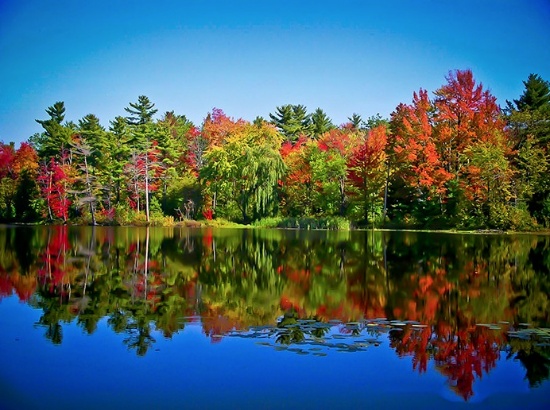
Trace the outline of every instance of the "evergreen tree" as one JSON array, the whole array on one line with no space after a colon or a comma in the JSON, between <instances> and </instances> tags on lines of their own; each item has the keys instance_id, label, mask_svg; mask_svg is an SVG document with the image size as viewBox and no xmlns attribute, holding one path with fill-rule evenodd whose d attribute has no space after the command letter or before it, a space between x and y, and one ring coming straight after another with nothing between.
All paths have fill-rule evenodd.
<instances>
[{"instance_id":1,"label":"evergreen tree","mask_svg":"<svg viewBox=\"0 0 550 410\"><path fill-rule=\"evenodd\" d=\"M41 159L46 159L59 156L68 148L70 140L74 127L70 124L63 125L62 123L65 117L65 109L64 102L57 102L53 106L47 107L46 112L51 118L44 120L35 120L44 128L44 132L32 136L29 141L34 145Z\"/></svg>"},{"instance_id":2,"label":"evergreen tree","mask_svg":"<svg viewBox=\"0 0 550 410\"><path fill-rule=\"evenodd\" d=\"M311 115L307 114L307 110L305 106L301 105L292 105L288 104L276 108L277 112L274 114L269 114L272 124L282 133L286 140L293 142L297 141L301 135L310 136L312 133L312 128Z\"/></svg>"},{"instance_id":3,"label":"evergreen tree","mask_svg":"<svg viewBox=\"0 0 550 410\"><path fill-rule=\"evenodd\" d=\"M526 199L529 212L537 218L538 222L547 226L550 225L550 182L543 176L550 167L550 154L549 150L550 136L550 83L542 79L539 75L530 74L527 80L523 82L525 88L519 99L507 102L507 107L505 111L508 128L518 154L515 163L518 170L517 185L522 193L521 199Z\"/></svg>"},{"instance_id":4,"label":"evergreen tree","mask_svg":"<svg viewBox=\"0 0 550 410\"><path fill-rule=\"evenodd\" d=\"M117 116L114 120L110 121L110 126L107 138L111 142L111 147L109 151L109 160L105 161L105 165L107 181L103 182L104 186L108 186L113 193L115 202L119 203L121 199L121 188L123 185L125 177L123 171L125 165L131 154L130 142L131 138L130 132L125 118L121 116Z\"/></svg>"},{"instance_id":5,"label":"evergreen tree","mask_svg":"<svg viewBox=\"0 0 550 410\"><path fill-rule=\"evenodd\" d=\"M148 97L141 95L136 103L129 103L130 106L125 108L125 111L129 113L130 115L126 117L127 121L129 125L143 125L152 122L153 117L157 112L158 110L153 108L155 104L150 101Z\"/></svg>"},{"instance_id":6,"label":"evergreen tree","mask_svg":"<svg viewBox=\"0 0 550 410\"><path fill-rule=\"evenodd\" d=\"M523 82L525 89L520 98L514 101L515 109L519 111L523 111L545 109L547 110L550 106L550 84L546 81L536 74L530 74L527 80ZM507 105L512 105L509 101Z\"/></svg>"},{"instance_id":7,"label":"evergreen tree","mask_svg":"<svg viewBox=\"0 0 550 410\"><path fill-rule=\"evenodd\" d=\"M149 154L158 135L158 128L152 121L154 114L158 111L154 108L154 103L151 102L148 97L141 95L136 103L131 103L124 110L130 114L126 119L131 131L132 139L131 143L133 151L134 158L143 158L144 191L145 199L145 209L147 223L150 219L149 199L150 187L150 171Z\"/></svg>"},{"instance_id":8,"label":"evergreen tree","mask_svg":"<svg viewBox=\"0 0 550 410\"><path fill-rule=\"evenodd\" d=\"M317 108L311 116L312 132L312 136L315 138L319 138L321 135L334 128L334 126L331 120L321 108Z\"/></svg>"},{"instance_id":9,"label":"evergreen tree","mask_svg":"<svg viewBox=\"0 0 550 410\"><path fill-rule=\"evenodd\" d=\"M195 125L183 115L176 115L173 110L165 113L162 118L158 123L159 130L158 137L158 147L160 151L160 160L162 164L161 186L162 190L162 208L165 213L170 214L174 213L175 208L179 206L180 198L175 201L169 201L168 192L171 188L179 187L182 183L182 179L186 176L188 168L186 163L183 159L188 148L188 135L190 131Z\"/></svg>"},{"instance_id":10,"label":"evergreen tree","mask_svg":"<svg viewBox=\"0 0 550 410\"><path fill-rule=\"evenodd\" d=\"M39 195L38 186L36 180L36 176L30 169L24 169L21 173L18 183L14 201L16 216L16 220L19 222L33 222L38 220L38 213L34 206L34 203Z\"/></svg>"},{"instance_id":11,"label":"evergreen tree","mask_svg":"<svg viewBox=\"0 0 550 410\"><path fill-rule=\"evenodd\" d=\"M354 113L347 119L349 120L351 124L353 129L356 130L360 129L362 125L363 121L360 115L356 113Z\"/></svg>"},{"instance_id":12,"label":"evergreen tree","mask_svg":"<svg viewBox=\"0 0 550 410\"><path fill-rule=\"evenodd\" d=\"M89 145L92 151L89 160L91 166L97 167L105 164L104 155L109 153L110 149L110 141L104 128L100 125L98 117L93 114L89 114L78 121L78 131L82 138L84 138Z\"/></svg>"},{"instance_id":13,"label":"evergreen tree","mask_svg":"<svg viewBox=\"0 0 550 410\"><path fill-rule=\"evenodd\" d=\"M363 122L364 126L366 130L371 130L380 126L389 126L389 121L381 116L378 112L377 114L369 117Z\"/></svg>"}]
</instances>

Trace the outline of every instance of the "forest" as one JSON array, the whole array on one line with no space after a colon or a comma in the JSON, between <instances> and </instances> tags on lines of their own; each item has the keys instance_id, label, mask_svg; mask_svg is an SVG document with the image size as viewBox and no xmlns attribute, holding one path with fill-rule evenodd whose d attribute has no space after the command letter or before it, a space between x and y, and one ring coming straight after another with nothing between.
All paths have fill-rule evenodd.
<instances>
[{"instance_id":1,"label":"forest","mask_svg":"<svg viewBox=\"0 0 550 410\"><path fill-rule=\"evenodd\" d=\"M524 82L523 94L501 107L488 89L476 81L470 69L448 72L446 83L432 93L422 89L413 93L411 103L399 103L388 119L377 115L366 118L354 113L338 127L320 107L310 113L305 106L288 104L277 107L268 119L257 117L253 122L228 117L221 109L213 108L199 126L172 110L156 117L155 104L143 95L124 109L128 116L116 116L106 129L95 114L88 114L76 122L65 120L65 102L56 102L46 109L46 118L36 120L44 129L16 147L14 143L0 143L0 222L111 225L143 224L160 225L198 221L214 224L234 223L270 227L336 228L367 227L441 229L541 230L550 228L550 151L550 83L533 73Z\"/></svg>"}]
</instances>

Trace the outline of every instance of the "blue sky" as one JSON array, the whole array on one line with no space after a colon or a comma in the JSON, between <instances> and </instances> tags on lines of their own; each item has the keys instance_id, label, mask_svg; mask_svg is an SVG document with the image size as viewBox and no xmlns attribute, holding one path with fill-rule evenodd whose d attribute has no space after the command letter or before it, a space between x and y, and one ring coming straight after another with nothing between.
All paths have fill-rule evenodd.
<instances>
[{"instance_id":1,"label":"blue sky","mask_svg":"<svg viewBox=\"0 0 550 410\"><path fill-rule=\"evenodd\" d=\"M502 107L507 99L518 98L524 88L522 82L532 72L550 81L550 0L350 1L258 1L211 1L35 0L0 0L0 142L23 141L42 128L33 120L48 118L45 109L57 101L65 101L67 120L75 121L90 113L97 115L105 127L140 95L148 95L161 113L171 109L198 124L213 107L221 108L231 117L253 120L257 115L266 117L282 104L305 104L310 112L320 106L335 123L340 125L354 112L366 117L379 113L386 118L400 102L410 103L413 92L422 87L432 92L444 83L449 70L470 68L477 79L495 95Z\"/></svg>"}]
</instances>

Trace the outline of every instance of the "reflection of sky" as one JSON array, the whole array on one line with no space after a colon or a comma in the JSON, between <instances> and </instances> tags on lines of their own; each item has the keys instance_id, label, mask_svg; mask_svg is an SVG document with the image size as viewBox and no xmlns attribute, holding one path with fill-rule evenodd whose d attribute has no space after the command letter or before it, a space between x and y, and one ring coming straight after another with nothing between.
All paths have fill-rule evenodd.
<instances>
[{"instance_id":1,"label":"reflection of sky","mask_svg":"<svg viewBox=\"0 0 550 410\"><path fill-rule=\"evenodd\" d=\"M152 332L156 342L144 357L138 357L123 344L124 335L114 334L103 318L94 334L88 337L74 322L63 325L63 343L57 347L43 337L44 328L34 326L42 313L18 302L16 297L2 299L0 306L0 348L3 359L0 369L0 396L3 406L53 408L200 408L343 408L394 406L405 403L408 408L442 406L462 407L466 404L448 388L445 377L438 373L431 362L426 373L420 374L412 370L412 359L407 357L400 359L390 347L385 335L380 336L381 346L369 346L364 352L344 353L332 351L326 356L301 355L258 344L258 340L225 336L220 343L213 344L205 335L199 323L189 324L171 339L166 339L158 332ZM550 395L550 382L546 381L539 389L530 390L524 378L525 372L518 361L507 360L503 355L494 370L475 381L472 402L514 408L521 402L543 405Z\"/></svg>"}]
</instances>

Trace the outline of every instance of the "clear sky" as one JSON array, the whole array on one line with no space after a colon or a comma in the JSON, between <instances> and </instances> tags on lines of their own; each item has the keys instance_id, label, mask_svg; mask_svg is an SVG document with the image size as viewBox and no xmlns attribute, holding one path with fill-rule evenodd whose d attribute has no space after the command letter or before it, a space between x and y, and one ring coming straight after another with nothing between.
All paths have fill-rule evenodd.
<instances>
[{"instance_id":1,"label":"clear sky","mask_svg":"<svg viewBox=\"0 0 550 410\"><path fill-rule=\"evenodd\" d=\"M550 0L429 0L390 1L208 0L168 1L92 0L0 0L0 142L23 141L42 128L34 120L48 118L45 109L57 101L65 101L67 120L77 121L90 112L97 115L105 127L140 95L147 95L161 113L172 110L199 124L213 107L221 108L232 117L253 120L257 115L266 117L282 104L305 104L310 112L320 106L338 126L354 112L366 117L379 113L386 118L400 102L410 103L413 92L422 87L432 92L445 83L445 76L453 69L471 69L475 77L496 96L501 107L509 99L518 98L528 75L533 72L550 81Z\"/></svg>"}]
</instances>

